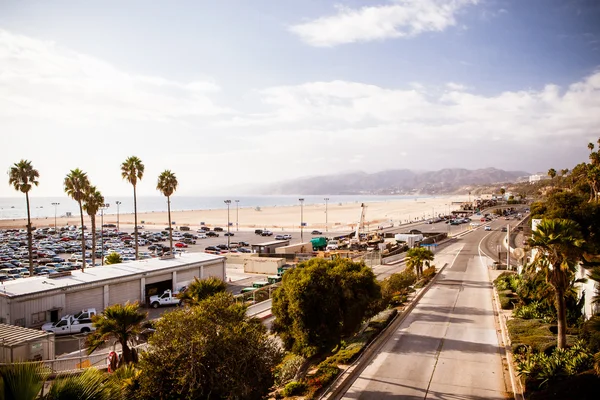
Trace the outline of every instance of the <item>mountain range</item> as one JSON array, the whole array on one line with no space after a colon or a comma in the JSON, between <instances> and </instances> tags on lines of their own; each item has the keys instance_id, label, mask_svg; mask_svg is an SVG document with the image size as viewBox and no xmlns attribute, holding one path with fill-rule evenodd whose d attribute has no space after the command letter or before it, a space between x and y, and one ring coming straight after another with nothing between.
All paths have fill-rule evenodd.
<instances>
[{"instance_id":1,"label":"mountain range","mask_svg":"<svg viewBox=\"0 0 600 400\"><path fill-rule=\"evenodd\" d=\"M524 180L530 173L522 171L506 171L494 168L489 168L472 170L456 168L450 168L436 171L415 171L406 169L388 170L375 173L353 172L301 178L276 183L263 187L260 194L285 195L297 194L314 195L322 195L362 194L366 193L375 194L446 194L469 190L469 186L487 185L512 182Z\"/></svg>"}]
</instances>

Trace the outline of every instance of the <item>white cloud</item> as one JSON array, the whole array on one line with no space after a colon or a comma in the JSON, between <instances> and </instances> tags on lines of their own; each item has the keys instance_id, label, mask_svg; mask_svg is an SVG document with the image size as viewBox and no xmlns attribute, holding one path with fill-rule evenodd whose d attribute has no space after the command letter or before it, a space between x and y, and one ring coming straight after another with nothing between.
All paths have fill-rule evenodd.
<instances>
[{"instance_id":1,"label":"white cloud","mask_svg":"<svg viewBox=\"0 0 600 400\"><path fill-rule=\"evenodd\" d=\"M142 121L172 121L178 118L198 116L214 116L229 111L214 104L208 95L219 90L217 85L210 81L176 82L159 77L139 75L127 73L104 61L62 47L52 42L34 39L0 30L0 115L28 117L59 120L64 123L83 123L91 121L120 119Z\"/></svg>"},{"instance_id":2,"label":"white cloud","mask_svg":"<svg viewBox=\"0 0 600 400\"><path fill-rule=\"evenodd\" d=\"M448 82L446 85L447 88L454 91L463 91L467 89L468 88L464 85L458 83L452 82Z\"/></svg>"},{"instance_id":3,"label":"white cloud","mask_svg":"<svg viewBox=\"0 0 600 400\"><path fill-rule=\"evenodd\" d=\"M396 0L391 4L365 7L354 9L337 5L338 13L332 16L321 17L311 21L291 26L289 30L300 37L303 41L313 46L328 47L342 44L414 36L427 32L440 32L456 24L456 14L468 5L477 4L479 0Z\"/></svg>"}]
</instances>

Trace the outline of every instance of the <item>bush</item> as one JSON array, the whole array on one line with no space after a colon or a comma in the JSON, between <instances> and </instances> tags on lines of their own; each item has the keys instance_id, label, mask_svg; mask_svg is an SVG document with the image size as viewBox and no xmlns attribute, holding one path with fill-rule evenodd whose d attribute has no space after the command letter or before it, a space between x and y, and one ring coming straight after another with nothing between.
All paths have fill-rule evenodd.
<instances>
[{"instance_id":1,"label":"bush","mask_svg":"<svg viewBox=\"0 0 600 400\"><path fill-rule=\"evenodd\" d=\"M304 382L300 382L294 381L293 382L289 382L285 387L282 393L284 397L289 397L293 396L302 395L307 391L308 387Z\"/></svg>"},{"instance_id":2,"label":"bush","mask_svg":"<svg viewBox=\"0 0 600 400\"><path fill-rule=\"evenodd\" d=\"M516 292L518 285L518 278L515 272L503 272L493 281L494 285L499 292L501 291L510 290L513 292Z\"/></svg>"},{"instance_id":3,"label":"bush","mask_svg":"<svg viewBox=\"0 0 600 400\"><path fill-rule=\"evenodd\" d=\"M292 380L302 365L305 360L303 357L290 353L283 359L283 360L275 369L274 373L275 381L275 385L279 387L288 382Z\"/></svg>"},{"instance_id":4,"label":"bush","mask_svg":"<svg viewBox=\"0 0 600 400\"><path fill-rule=\"evenodd\" d=\"M571 376L591 368L593 364L593 355L581 341L579 341L569 349L554 349L551 354L529 352L517 358L516 363L516 369L519 375L524 381L526 387L530 387L533 385L540 387L546 384L551 380L553 381L567 376Z\"/></svg>"},{"instance_id":5,"label":"bush","mask_svg":"<svg viewBox=\"0 0 600 400\"><path fill-rule=\"evenodd\" d=\"M541 319L548 323L552 322L555 318L553 310L548 308L546 304L535 301L527 305L521 305L516 308L513 313L514 316L519 318L526 319Z\"/></svg>"},{"instance_id":6,"label":"bush","mask_svg":"<svg viewBox=\"0 0 600 400\"><path fill-rule=\"evenodd\" d=\"M435 266L431 266L431 267L424 269L422 273L422 279L427 280L428 282L435 276L436 272L436 268Z\"/></svg>"},{"instance_id":7,"label":"bush","mask_svg":"<svg viewBox=\"0 0 600 400\"><path fill-rule=\"evenodd\" d=\"M319 366L316 372L312 375L307 377L306 382L308 388L306 398L311 399L315 397L321 390L323 388L328 386L340 373L340 369L336 366L326 362L322 362Z\"/></svg>"},{"instance_id":8,"label":"bush","mask_svg":"<svg viewBox=\"0 0 600 400\"><path fill-rule=\"evenodd\" d=\"M509 289L508 290L498 291L498 294L501 308L507 310L509 309L513 309L516 303L518 303L518 299L516 295Z\"/></svg>"},{"instance_id":9,"label":"bush","mask_svg":"<svg viewBox=\"0 0 600 400\"><path fill-rule=\"evenodd\" d=\"M410 286L416 282L416 276L412 269L406 269L400 273L396 273L385 279L381 284L383 300L386 304L397 305L398 301L402 299L401 296L409 293Z\"/></svg>"}]
</instances>

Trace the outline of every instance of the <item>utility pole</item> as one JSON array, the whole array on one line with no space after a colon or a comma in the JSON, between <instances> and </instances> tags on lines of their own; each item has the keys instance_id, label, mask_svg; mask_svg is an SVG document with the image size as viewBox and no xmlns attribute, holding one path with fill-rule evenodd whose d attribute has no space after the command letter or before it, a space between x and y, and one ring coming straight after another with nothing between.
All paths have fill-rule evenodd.
<instances>
[{"instance_id":1,"label":"utility pole","mask_svg":"<svg viewBox=\"0 0 600 400\"><path fill-rule=\"evenodd\" d=\"M510 270L510 224L507 224L507 234L506 238L507 244L507 271Z\"/></svg>"},{"instance_id":2,"label":"utility pole","mask_svg":"<svg viewBox=\"0 0 600 400\"><path fill-rule=\"evenodd\" d=\"M304 225L303 218L303 204L305 199L304 198L300 198L299 200L301 205L301 241L303 244L303 229Z\"/></svg>"},{"instance_id":3,"label":"utility pole","mask_svg":"<svg viewBox=\"0 0 600 400\"><path fill-rule=\"evenodd\" d=\"M104 210L110 206L110 205L111 204L107 203L101 206L101 265L104 266L104 247L103 234L104 230L103 217ZM96 251L95 247L92 251Z\"/></svg>"},{"instance_id":4,"label":"utility pole","mask_svg":"<svg viewBox=\"0 0 600 400\"><path fill-rule=\"evenodd\" d=\"M55 224L55 234L57 234L58 233L57 228L57 206L61 204L57 202L52 202L54 203L50 203L54 206L55 210L54 220Z\"/></svg>"},{"instance_id":5,"label":"utility pole","mask_svg":"<svg viewBox=\"0 0 600 400\"><path fill-rule=\"evenodd\" d=\"M328 232L328 204L329 198L324 198L325 202L325 207L326 207L325 211L326 221L326 232Z\"/></svg>"},{"instance_id":6,"label":"utility pole","mask_svg":"<svg viewBox=\"0 0 600 400\"><path fill-rule=\"evenodd\" d=\"M230 243L230 212L229 214L230 208L231 200L225 200L224 203L227 204L227 247L229 251Z\"/></svg>"},{"instance_id":7,"label":"utility pole","mask_svg":"<svg viewBox=\"0 0 600 400\"><path fill-rule=\"evenodd\" d=\"M122 203L121 201L117 201L115 202L117 206L117 231L120 231L119 220L119 207Z\"/></svg>"},{"instance_id":8,"label":"utility pole","mask_svg":"<svg viewBox=\"0 0 600 400\"><path fill-rule=\"evenodd\" d=\"M236 232L239 231L239 201L241 200L235 200L236 206Z\"/></svg>"}]
</instances>

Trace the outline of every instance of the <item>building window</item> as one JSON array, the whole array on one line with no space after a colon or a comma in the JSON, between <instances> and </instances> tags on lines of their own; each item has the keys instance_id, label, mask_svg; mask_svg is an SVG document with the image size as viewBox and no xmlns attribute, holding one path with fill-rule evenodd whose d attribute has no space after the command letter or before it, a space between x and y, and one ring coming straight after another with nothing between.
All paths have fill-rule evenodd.
<instances>
[{"instance_id":1,"label":"building window","mask_svg":"<svg viewBox=\"0 0 600 400\"><path fill-rule=\"evenodd\" d=\"M4 323L6 323L6 319L1 317L0 318L0 323L6 324Z\"/></svg>"},{"instance_id":2,"label":"building window","mask_svg":"<svg viewBox=\"0 0 600 400\"><path fill-rule=\"evenodd\" d=\"M40 312L31 314L31 324L34 325L40 323L46 322L46 312L44 311L42 312Z\"/></svg>"},{"instance_id":3,"label":"building window","mask_svg":"<svg viewBox=\"0 0 600 400\"><path fill-rule=\"evenodd\" d=\"M21 319L16 319L15 321L15 325L18 326L25 327L25 318L19 318Z\"/></svg>"}]
</instances>

